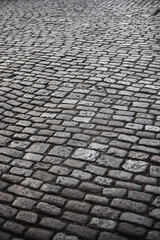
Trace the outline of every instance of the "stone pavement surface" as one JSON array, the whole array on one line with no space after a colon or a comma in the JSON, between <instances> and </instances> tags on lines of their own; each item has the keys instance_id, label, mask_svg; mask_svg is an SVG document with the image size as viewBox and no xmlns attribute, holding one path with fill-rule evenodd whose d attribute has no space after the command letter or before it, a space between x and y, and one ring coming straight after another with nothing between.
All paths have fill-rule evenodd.
<instances>
[{"instance_id":1,"label":"stone pavement surface","mask_svg":"<svg viewBox=\"0 0 160 240\"><path fill-rule=\"evenodd\" d=\"M160 71L160 4L158 0L44 0L0 0L0 151L0 240L7 240L79 240L133 240L137 239L154 240L160 240Z\"/></svg>"}]
</instances>

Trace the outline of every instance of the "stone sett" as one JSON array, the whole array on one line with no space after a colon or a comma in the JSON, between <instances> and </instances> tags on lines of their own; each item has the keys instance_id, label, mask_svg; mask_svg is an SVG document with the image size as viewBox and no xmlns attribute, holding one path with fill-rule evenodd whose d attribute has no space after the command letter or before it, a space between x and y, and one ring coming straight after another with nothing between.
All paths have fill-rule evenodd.
<instances>
[{"instance_id":1,"label":"stone sett","mask_svg":"<svg viewBox=\"0 0 160 240\"><path fill-rule=\"evenodd\" d=\"M0 14L1 18L0 29L0 182L0 240L133 240L137 239L150 240L160 240L160 188L159 184L160 170L160 76L159 72L160 60L159 52L160 48L159 34L160 30L160 0L104 0L67 0L37 0L31 1L19 0L1 1Z\"/></svg>"}]
</instances>

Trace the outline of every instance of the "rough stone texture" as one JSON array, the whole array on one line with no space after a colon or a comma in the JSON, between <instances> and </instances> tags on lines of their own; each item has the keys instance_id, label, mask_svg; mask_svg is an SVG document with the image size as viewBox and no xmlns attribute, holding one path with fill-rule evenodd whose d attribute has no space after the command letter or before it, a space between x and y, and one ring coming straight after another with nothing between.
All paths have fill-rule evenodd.
<instances>
[{"instance_id":1,"label":"rough stone texture","mask_svg":"<svg viewBox=\"0 0 160 240\"><path fill-rule=\"evenodd\" d=\"M134 201L121 199L116 198L114 199L113 200L111 204L111 206L116 207L120 209L128 210L138 213L142 213L142 214L146 212L147 211L147 207L146 204L137 202Z\"/></svg>"},{"instance_id":2,"label":"rough stone texture","mask_svg":"<svg viewBox=\"0 0 160 240\"><path fill-rule=\"evenodd\" d=\"M44 229L36 228L29 228L29 229L25 234L26 239L31 239L36 240L40 239L38 240L49 240L53 234L53 233L54 232L50 231Z\"/></svg>"},{"instance_id":3,"label":"rough stone texture","mask_svg":"<svg viewBox=\"0 0 160 240\"><path fill-rule=\"evenodd\" d=\"M150 169L150 176L159 178L160 176L160 167L156 166L151 166Z\"/></svg>"},{"instance_id":4,"label":"rough stone texture","mask_svg":"<svg viewBox=\"0 0 160 240\"><path fill-rule=\"evenodd\" d=\"M89 173L78 170L74 170L71 175L71 176L79 179L80 180L90 180L92 177L93 176Z\"/></svg>"},{"instance_id":5,"label":"rough stone texture","mask_svg":"<svg viewBox=\"0 0 160 240\"><path fill-rule=\"evenodd\" d=\"M24 221L24 222L32 224L36 224L38 216L38 215L32 212L24 211L23 210L21 211L17 214L16 219L21 220L19 221Z\"/></svg>"},{"instance_id":6,"label":"rough stone texture","mask_svg":"<svg viewBox=\"0 0 160 240\"><path fill-rule=\"evenodd\" d=\"M85 197L85 200L89 202L96 203L102 205L107 205L109 201L109 199L105 197L102 197L91 194L87 194Z\"/></svg>"},{"instance_id":7,"label":"rough stone texture","mask_svg":"<svg viewBox=\"0 0 160 240\"><path fill-rule=\"evenodd\" d=\"M13 206L17 207L21 209L32 210L34 206L36 203L37 202L33 200L28 198L21 197L17 197L15 201L13 202Z\"/></svg>"},{"instance_id":8,"label":"rough stone texture","mask_svg":"<svg viewBox=\"0 0 160 240\"><path fill-rule=\"evenodd\" d=\"M105 239L114 240L125 240L128 238L122 237L119 235L114 234L109 232L102 232L99 237L98 240L107 240Z\"/></svg>"},{"instance_id":9,"label":"rough stone texture","mask_svg":"<svg viewBox=\"0 0 160 240\"><path fill-rule=\"evenodd\" d=\"M43 194L41 192L35 191L31 189L24 187L16 185L12 185L12 186L8 188L8 191L20 196L22 196L35 199L39 199Z\"/></svg>"},{"instance_id":10,"label":"rough stone texture","mask_svg":"<svg viewBox=\"0 0 160 240\"><path fill-rule=\"evenodd\" d=\"M160 220L160 209L153 209L150 214L150 216L159 220Z\"/></svg>"},{"instance_id":11,"label":"rough stone texture","mask_svg":"<svg viewBox=\"0 0 160 240\"><path fill-rule=\"evenodd\" d=\"M63 230L66 225L63 221L60 220L47 217L45 217L41 220L40 225L43 227L47 227L47 228L60 231L61 230Z\"/></svg>"},{"instance_id":12,"label":"rough stone texture","mask_svg":"<svg viewBox=\"0 0 160 240\"><path fill-rule=\"evenodd\" d=\"M44 201L51 204L56 204L54 205L62 207L66 204L67 200L67 199L54 195L53 196L54 193L50 194L45 194L42 199ZM58 191L57 194L59 193Z\"/></svg>"},{"instance_id":13,"label":"rough stone texture","mask_svg":"<svg viewBox=\"0 0 160 240\"><path fill-rule=\"evenodd\" d=\"M67 235L63 233L57 233L53 239L54 240L77 240L79 239L75 236Z\"/></svg>"},{"instance_id":14,"label":"rough stone texture","mask_svg":"<svg viewBox=\"0 0 160 240\"><path fill-rule=\"evenodd\" d=\"M72 210L76 212L88 213L91 208L91 205L90 204L77 201L73 200L72 200L68 201L68 202L65 207L67 209Z\"/></svg>"},{"instance_id":15,"label":"rough stone texture","mask_svg":"<svg viewBox=\"0 0 160 240\"><path fill-rule=\"evenodd\" d=\"M90 221L90 226L101 229L108 230L114 230L116 226L116 222L112 220L101 219L97 218L92 218L91 223Z\"/></svg>"},{"instance_id":16,"label":"rough stone texture","mask_svg":"<svg viewBox=\"0 0 160 240\"><path fill-rule=\"evenodd\" d=\"M63 215L62 214L62 218L65 220L68 220L79 224L83 224L83 225L87 223L88 219L88 215L82 214L81 213L79 214L80 213L71 212L72 210L70 211L65 211Z\"/></svg>"},{"instance_id":17,"label":"rough stone texture","mask_svg":"<svg viewBox=\"0 0 160 240\"><path fill-rule=\"evenodd\" d=\"M67 157L69 157L72 151L72 149L73 148L69 147L56 146L48 153L51 155L53 155L66 158Z\"/></svg>"},{"instance_id":18,"label":"rough stone texture","mask_svg":"<svg viewBox=\"0 0 160 240\"><path fill-rule=\"evenodd\" d=\"M16 209L6 205L2 204L0 204L0 213L1 217L8 218L6 219L11 219L16 215L17 211Z\"/></svg>"},{"instance_id":19,"label":"rough stone texture","mask_svg":"<svg viewBox=\"0 0 160 240\"><path fill-rule=\"evenodd\" d=\"M12 148L7 147L9 148L5 147L7 148L3 147L1 147L0 150L0 154L2 154L16 158L21 158L23 156L23 152Z\"/></svg>"},{"instance_id":20,"label":"rough stone texture","mask_svg":"<svg viewBox=\"0 0 160 240\"><path fill-rule=\"evenodd\" d=\"M11 236L10 234L6 233L5 233L1 231L0 234L0 239L3 240L10 240Z\"/></svg>"},{"instance_id":21,"label":"rough stone texture","mask_svg":"<svg viewBox=\"0 0 160 240\"><path fill-rule=\"evenodd\" d=\"M127 160L125 164L124 163L122 167L126 170L132 172L138 173L141 172L145 172L146 169L148 165L148 163L140 161Z\"/></svg>"},{"instance_id":22,"label":"rough stone texture","mask_svg":"<svg viewBox=\"0 0 160 240\"><path fill-rule=\"evenodd\" d=\"M39 212L53 216L59 216L61 212L61 209L53 205L47 203L41 202L36 206L37 211Z\"/></svg>"},{"instance_id":23,"label":"rough stone texture","mask_svg":"<svg viewBox=\"0 0 160 240\"><path fill-rule=\"evenodd\" d=\"M79 237L84 239L95 240L97 238L98 232L99 231L90 228L77 225L71 224L69 226L68 224L67 231L70 232L72 234L74 234Z\"/></svg>"},{"instance_id":24,"label":"rough stone texture","mask_svg":"<svg viewBox=\"0 0 160 240\"><path fill-rule=\"evenodd\" d=\"M160 207L160 196L156 197L154 201L152 203L154 206L159 207Z\"/></svg>"},{"instance_id":25,"label":"rough stone texture","mask_svg":"<svg viewBox=\"0 0 160 240\"><path fill-rule=\"evenodd\" d=\"M110 186L113 185L114 181L110 178L105 178L103 177L99 176L95 178L94 182L100 185L106 186Z\"/></svg>"},{"instance_id":26,"label":"rough stone texture","mask_svg":"<svg viewBox=\"0 0 160 240\"><path fill-rule=\"evenodd\" d=\"M105 156L100 157L97 161L98 164L105 167L109 167L116 168L116 169L120 167L120 166L123 161L122 159L116 157L104 155Z\"/></svg>"},{"instance_id":27,"label":"rough stone texture","mask_svg":"<svg viewBox=\"0 0 160 240\"><path fill-rule=\"evenodd\" d=\"M126 212L122 214L120 218L120 220L129 222L141 225L147 227L151 227L153 222L153 220L149 218L148 218L137 214Z\"/></svg>"},{"instance_id":28,"label":"rough stone texture","mask_svg":"<svg viewBox=\"0 0 160 240\"><path fill-rule=\"evenodd\" d=\"M103 191L103 195L105 195L107 197L112 197L110 198L119 197L125 197L127 193L126 189L120 188L104 188Z\"/></svg>"},{"instance_id":29,"label":"rough stone texture","mask_svg":"<svg viewBox=\"0 0 160 240\"><path fill-rule=\"evenodd\" d=\"M72 157L75 158L87 161L93 162L95 161L97 156L98 156L98 152L94 151L95 150L91 150L80 148L78 149L77 149L75 153L74 153Z\"/></svg>"},{"instance_id":30,"label":"rough stone texture","mask_svg":"<svg viewBox=\"0 0 160 240\"><path fill-rule=\"evenodd\" d=\"M104 218L111 219L118 219L119 215L120 215L120 211L112 209L112 208L105 207L97 205L98 206L95 206L92 208L91 215Z\"/></svg>"},{"instance_id":31,"label":"rough stone texture","mask_svg":"<svg viewBox=\"0 0 160 240\"><path fill-rule=\"evenodd\" d=\"M32 146L27 149L27 152L35 153L40 154L38 153L42 154L46 152L49 147L49 144L41 143L34 143Z\"/></svg>"},{"instance_id":32,"label":"rough stone texture","mask_svg":"<svg viewBox=\"0 0 160 240\"><path fill-rule=\"evenodd\" d=\"M119 232L125 234L123 235L129 236L135 238L139 238L143 239L145 234L146 234L146 229L143 227L127 223L120 223L118 229Z\"/></svg>"},{"instance_id":33,"label":"rough stone texture","mask_svg":"<svg viewBox=\"0 0 160 240\"><path fill-rule=\"evenodd\" d=\"M160 236L160 232L158 231L150 231L147 235L146 240L159 240Z\"/></svg>"},{"instance_id":34,"label":"rough stone texture","mask_svg":"<svg viewBox=\"0 0 160 240\"><path fill-rule=\"evenodd\" d=\"M74 178L66 177L64 177L60 176L62 177L58 177L56 183L62 185L62 186L71 187L75 187L79 184L79 180L78 180Z\"/></svg>"},{"instance_id":35,"label":"rough stone texture","mask_svg":"<svg viewBox=\"0 0 160 240\"><path fill-rule=\"evenodd\" d=\"M14 199L14 196L11 194L6 193L2 192L0 192L0 200L1 202L12 203Z\"/></svg>"},{"instance_id":36,"label":"rough stone texture","mask_svg":"<svg viewBox=\"0 0 160 240\"><path fill-rule=\"evenodd\" d=\"M8 232L10 232L14 234L15 233L21 235L23 234L26 229L27 228L22 225L15 222L8 221L4 223L6 224L3 225L3 229L7 231Z\"/></svg>"},{"instance_id":37,"label":"rough stone texture","mask_svg":"<svg viewBox=\"0 0 160 240\"><path fill-rule=\"evenodd\" d=\"M0 162L0 239L5 240L107 240L133 240L138 239L159 240L160 236L160 181L160 76L159 72L160 60L159 54L160 48L160 0L70 0L66 1L60 0L0 0Z\"/></svg>"}]
</instances>

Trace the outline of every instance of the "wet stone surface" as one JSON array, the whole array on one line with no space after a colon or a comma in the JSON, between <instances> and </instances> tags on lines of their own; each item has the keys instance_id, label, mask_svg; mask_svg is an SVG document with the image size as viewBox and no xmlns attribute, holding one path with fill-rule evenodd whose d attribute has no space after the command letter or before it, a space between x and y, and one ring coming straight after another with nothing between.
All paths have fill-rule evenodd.
<instances>
[{"instance_id":1,"label":"wet stone surface","mask_svg":"<svg viewBox=\"0 0 160 240\"><path fill-rule=\"evenodd\" d=\"M156 0L87 0L53 0L0 0L0 148L0 240L7 240L150 240L160 240L160 234L160 86L160 59L159 55L160 49L160 2Z\"/></svg>"}]
</instances>

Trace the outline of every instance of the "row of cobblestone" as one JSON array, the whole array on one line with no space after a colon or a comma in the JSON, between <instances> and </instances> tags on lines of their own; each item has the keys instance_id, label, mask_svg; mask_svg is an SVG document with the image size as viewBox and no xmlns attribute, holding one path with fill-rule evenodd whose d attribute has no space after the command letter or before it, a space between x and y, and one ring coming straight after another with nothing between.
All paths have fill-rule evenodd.
<instances>
[{"instance_id":1,"label":"row of cobblestone","mask_svg":"<svg viewBox=\"0 0 160 240\"><path fill-rule=\"evenodd\" d=\"M160 46L159 33L160 5L158 0L99 0L95 1L73 0L65 1L61 0L9 1L1 0L0 19L0 152L0 240L7 240L125 240L133 240L137 239L154 240L160 239L160 136L160 76L159 72L160 60L159 56Z\"/></svg>"}]
</instances>

